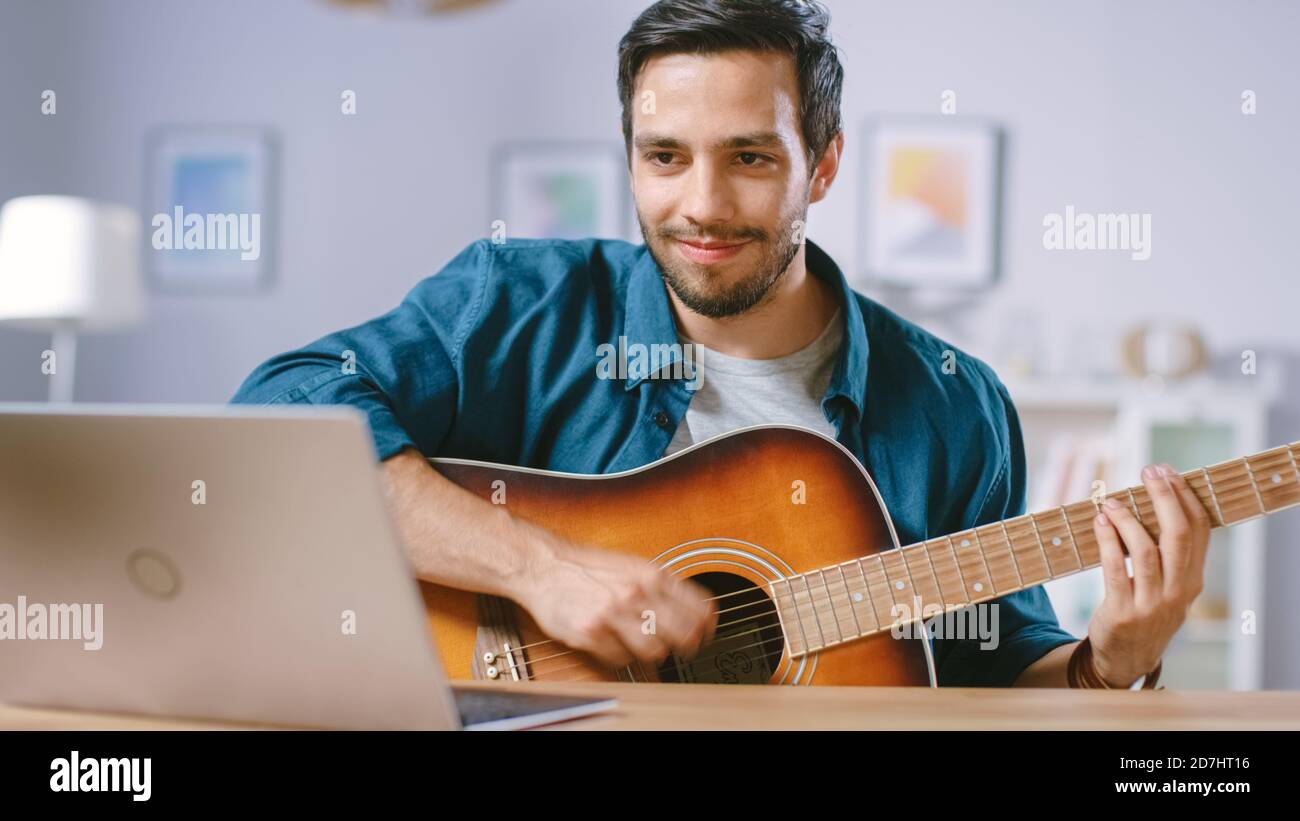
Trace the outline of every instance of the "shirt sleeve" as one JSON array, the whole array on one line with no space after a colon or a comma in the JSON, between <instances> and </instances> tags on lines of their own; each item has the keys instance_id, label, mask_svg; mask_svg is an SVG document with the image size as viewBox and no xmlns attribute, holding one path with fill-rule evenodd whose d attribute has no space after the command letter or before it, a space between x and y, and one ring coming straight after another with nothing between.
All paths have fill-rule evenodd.
<instances>
[{"instance_id":1,"label":"shirt sleeve","mask_svg":"<svg viewBox=\"0 0 1300 821\"><path fill-rule=\"evenodd\" d=\"M417 284L394 310L357 326L329 334L301 348L275 356L257 367L243 382L230 401L236 404L281 404L352 405L367 416L377 457L381 461L410 446L427 455L435 454L454 421L458 405L459 374L464 340L481 307L487 267L492 263L483 239L467 247L440 271Z\"/></svg>"},{"instance_id":2,"label":"shirt sleeve","mask_svg":"<svg viewBox=\"0 0 1300 821\"><path fill-rule=\"evenodd\" d=\"M979 686L1010 687L1024 669L1055 647L1079 640L1061 628L1047 593L1040 584L993 600L977 607L997 606L997 646L981 649L982 640L978 636L959 639L938 639L934 641L939 686ZM966 527L988 524L1025 513L1027 489L1026 460L1022 433L1017 413L1004 385L994 377L997 395L1001 405L997 422L1003 434L1001 466L974 518ZM991 613L983 623L993 624Z\"/></svg>"}]
</instances>

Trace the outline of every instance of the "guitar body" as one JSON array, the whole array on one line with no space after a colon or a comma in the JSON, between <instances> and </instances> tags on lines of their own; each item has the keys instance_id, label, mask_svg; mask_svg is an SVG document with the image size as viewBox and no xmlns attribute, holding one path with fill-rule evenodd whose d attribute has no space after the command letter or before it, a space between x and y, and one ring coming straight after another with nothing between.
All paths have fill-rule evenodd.
<instances>
[{"instance_id":1,"label":"guitar body","mask_svg":"<svg viewBox=\"0 0 1300 821\"><path fill-rule=\"evenodd\" d=\"M782 631L801 627L778 623L769 582L897 547L897 538L875 485L857 460L837 442L807 429L783 426L760 426L730 433L635 470L599 476L585 476L451 459L431 459L432 466L454 483L572 541L630 554L708 587L718 599L719 625L713 644L687 663L672 658L660 666L634 664L614 671L546 637L523 609L507 600L420 582L430 628L446 671L452 679L602 680L841 685L934 685L933 664L925 638L894 638L888 631L826 649L792 656Z\"/></svg>"}]
</instances>

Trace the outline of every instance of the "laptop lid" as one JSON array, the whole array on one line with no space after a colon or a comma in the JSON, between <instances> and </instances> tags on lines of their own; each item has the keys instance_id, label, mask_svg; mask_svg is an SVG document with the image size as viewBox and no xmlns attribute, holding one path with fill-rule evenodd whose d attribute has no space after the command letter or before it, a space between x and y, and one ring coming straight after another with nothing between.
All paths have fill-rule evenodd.
<instances>
[{"instance_id":1,"label":"laptop lid","mask_svg":"<svg viewBox=\"0 0 1300 821\"><path fill-rule=\"evenodd\" d=\"M0 404L0 702L299 725L366 728L459 729L458 715L428 632L416 582L387 515L370 437L362 414L348 407L227 407Z\"/></svg>"}]
</instances>

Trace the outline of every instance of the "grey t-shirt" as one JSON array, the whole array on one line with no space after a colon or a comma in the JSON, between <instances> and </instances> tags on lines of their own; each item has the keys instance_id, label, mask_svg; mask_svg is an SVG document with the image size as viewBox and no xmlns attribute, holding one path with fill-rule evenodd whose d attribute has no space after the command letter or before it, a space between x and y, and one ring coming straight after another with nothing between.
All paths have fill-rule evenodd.
<instances>
[{"instance_id":1,"label":"grey t-shirt","mask_svg":"<svg viewBox=\"0 0 1300 821\"><path fill-rule=\"evenodd\" d=\"M842 308L838 308L822 333L806 347L788 355L770 359L747 359L726 355L701 345L680 334L681 342L695 345L696 364L700 371L700 387L694 392L686 414L665 452L665 456L714 436L748 426L766 424L793 424L813 429L834 438L835 430L822 413L821 402L827 388L843 334Z\"/></svg>"}]
</instances>

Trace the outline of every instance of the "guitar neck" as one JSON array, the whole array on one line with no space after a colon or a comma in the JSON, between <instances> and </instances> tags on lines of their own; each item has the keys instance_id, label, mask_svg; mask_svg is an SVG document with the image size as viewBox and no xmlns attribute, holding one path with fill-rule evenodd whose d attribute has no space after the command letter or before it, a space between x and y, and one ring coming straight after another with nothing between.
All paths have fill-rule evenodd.
<instances>
[{"instance_id":1,"label":"guitar neck","mask_svg":"<svg viewBox=\"0 0 1300 821\"><path fill-rule=\"evenodd\" d=\"M1161 533L1153 502L1142 484L1107 494L1097 493L1090 499L965 530L773 582L770 586L792 655L803 655L912 622L976 604L1101 565L1092 520L1106 499L1116 499L1133 513L1155 540ZM1181 474L1209 516L1215 530L1300 505L1300 441Z\"/></svg>"}]
</instances>

